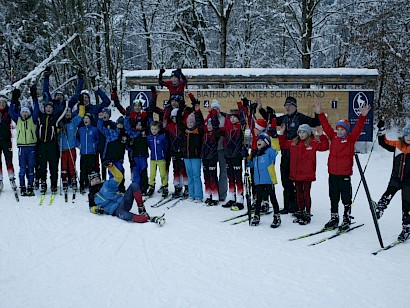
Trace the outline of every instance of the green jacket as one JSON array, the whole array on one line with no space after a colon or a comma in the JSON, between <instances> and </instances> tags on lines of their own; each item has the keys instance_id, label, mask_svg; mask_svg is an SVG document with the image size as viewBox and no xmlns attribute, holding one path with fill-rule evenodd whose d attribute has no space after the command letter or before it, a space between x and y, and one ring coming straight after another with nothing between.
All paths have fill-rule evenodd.
<instances>
[{"instance_id":1,"label":"green jacket","mask_svg":"<svg viewBox=\"0 0 410 308\"><path fill-rule=\"evenodd\" d=\"M32 117L30 117L25 120L21 118L18 119L16 128L17 130L17 146L35 146L37 142L36 129L36 125Z\"/></svg>"}]
</instances>

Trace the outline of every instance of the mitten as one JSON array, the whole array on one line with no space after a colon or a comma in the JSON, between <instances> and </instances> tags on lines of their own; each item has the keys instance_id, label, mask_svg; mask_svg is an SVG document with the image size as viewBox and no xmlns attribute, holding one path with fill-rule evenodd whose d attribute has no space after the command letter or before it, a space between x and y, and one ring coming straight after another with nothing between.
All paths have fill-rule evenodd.
<instances>
[{"instance_id":1,"label":"mitten","mask_svg":"<svg viewBox=\"0 0 410 308\"><path fill-rule=\"evenodd\" d=\"M270 119L275 118L276 118L275 110L269 106L267 106L266 109L268 116Z\"/></svg>"},{"instance_id":2,"label":"mitten","mask_svg":"<svg viewBox=\"0 0 410 308\"><path fill-rule=\"evenodd\" d=\"M112 160L105 160L103 163L104 167L108 167L112 164Z\"/></svg>"},{"instance_id":3,"label":"mitten","mask_svg":"<svg viewBox=\"0 0 410 308\"><path fill-rule=\"evenodd\" d=\"M77 75L78 78L80 79L84 79L85 71L83 69L79 69Z\"/></svg>"},{"instance_id":4,"label":"mitten","mask_svg":"<svg viewBox=\"0 0 410 308\"><path fill-rule=\"evenodd\" d=\"M14 89L12 92L12 100L13 102L17 102L19 99L21 95L21 91L18 89Z\"/></svg>"},{"instance_id":5,"label":"mitten","mask_svg":"<svg viewBox=\"0 0 410 308\"><path fill-rule=\"evenodd\" d=\"M34 84L30 87L30 94L32 98L37 98L37 86L38 85Z\"/></svg>"},{"instance_id":6,"label":"mitten","mask_svg":"<svg viewBox=\"0 0 410 308\"><path fill-rule=\"evenodd\" d=\"M49 78L52 73L51 67L49 66L47 66L44 71L44 76L45 78Z\"/></svg>"},{"instance_id":7,"label":"mitten","mask_svg":"<svg viewBox=\"0 0 410 308\"><path fill-rule=\"evenodd\" d=\"M161 76L165 73L165 69L163 68L161 68L160 71L160 76Z\"/></svg>"},{"instance_id":8,"label":"mitten","mask_svg":"<svg viewBox=\"0 0 410 308\"><path fill-rule=\"evenodd\" d=\"M246 97L242 97L241 99L243 103L244 108L245 107L249 107L250 102L249 101Z\"/></svg>"}]
</instances>

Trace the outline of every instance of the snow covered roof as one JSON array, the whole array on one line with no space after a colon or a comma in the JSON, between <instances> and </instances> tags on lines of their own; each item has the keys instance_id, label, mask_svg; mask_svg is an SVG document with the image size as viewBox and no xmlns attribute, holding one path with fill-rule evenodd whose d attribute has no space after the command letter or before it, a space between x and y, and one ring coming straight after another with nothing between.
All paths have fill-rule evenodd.
<instances>
[{"instance_id":1,"label":"snow covered roof","mask_svg":"<svg viewBox=\"0 0 410 308\"><path fill-rule=\"evenodd\" d=\"M204 85L209 84L301 84L308 83L315 84L328 85L341 84L345 85L352 84L365 84L377 80L378 74L377 69L355 68L321 68L303 69L281 68L212 68L208 69L183 69L184 74L188 79L190 84ZM127 71L123 74L127 82L130 86L142 85L153 85L158 83L158 78L159 70L137 70L133 71ZM169 78L173 69L168 69L164 74L164 79Z\"/></svg>"}]
</instances>

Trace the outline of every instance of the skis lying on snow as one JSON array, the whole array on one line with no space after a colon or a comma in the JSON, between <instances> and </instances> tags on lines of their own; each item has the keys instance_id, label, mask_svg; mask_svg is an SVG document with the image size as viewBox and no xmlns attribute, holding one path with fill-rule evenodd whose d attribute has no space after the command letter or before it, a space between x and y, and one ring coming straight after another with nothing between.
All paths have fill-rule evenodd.
<instances>
[{"instance_id":1,"label":"skis lying on snow","mask_svg":"<svg viewBox=\"0 0 410 308\"><path fill-rule=\"evenodd\" d=\"M176 201L171 204L172 205L167 206L167 209L169 209L176 206L179 202L188 199L183 197L179 197L175 199L171 199ZM171 201L170 199L168 202Z\"/></svg>"},{"instance_id":2,"label":"skis lying on snow","mask_svg":"<svg viewBox=\"0 0 410 308\"><path fill-rule=\"evenodd\" d=\"M293 238L289 239L289 241L292 241L301 239L305 238L319 234L326 232L327 232L337 229L335 228L322 228L321 230L306 234ZM354 223L355 222L351 223L354 224Z\"/></svg>"},{"instance_id":3,"label":"skis lying on snow","mask_svg":"<svg viewBox=\"0 0 410 308\"><path fill-rule=\"evenodd\" d=\"M388 245L383 248L381 248L378 250L372 253L373 255L377 255L379 252L383 251L388 250L400 244L405 242L406 241L397 240Z\"/></svg>"},{"instance_id":4,"label":"skis lying on snow","mask_svg":"<svg viewBox=\"0 0 410 308\"><path fill-rule=\"evenodd\" d=\"M245 218L235 222L231 223L231 225L236 225L250 220L249 219L248 217ZM272 211L267 211L269 212L262 212L261 211L260 216L268 215L272 213ZM246 212L244 216L248 216L248 212L247 214Z\"/></svg>"},{"instance_id":5,"label":"skis lying on snow","mask_svg":"<svg viewBox=\"0 0 410 308\"><path fill-rule=\"evenodd\" d=\"M163 197L156 203L150 206L153 208L157 208L167 203L172 200L172 195L168 195L167 197Z\"/></svg>"},{"instance_id":6,"label":"skis lying on snow","mask_svg":"<svg viewBox=\"0 0 410 308\"><path fill-rule=\"evenodd\" d=\"M242 217L249 215L248 214L247 212L245 213L231 217L227 219L220 221L222 222L226 222Z\"/></svg>"},{"instance_id":7,"label":"skis lying on snow","mask_svg":"<svg viewBox=\"0 0 410 308\"><path fill-rule=\"evenodd\" d=\"M363 226L365 224L361 224L356 226L355 227L344 230L340 230L340 229L334 234L328 237L322 239L313 243L312 243L307 246L313 246L322 243L326 241L334 238L347 233L353 230Z\"/></svg>"}]
</instances>

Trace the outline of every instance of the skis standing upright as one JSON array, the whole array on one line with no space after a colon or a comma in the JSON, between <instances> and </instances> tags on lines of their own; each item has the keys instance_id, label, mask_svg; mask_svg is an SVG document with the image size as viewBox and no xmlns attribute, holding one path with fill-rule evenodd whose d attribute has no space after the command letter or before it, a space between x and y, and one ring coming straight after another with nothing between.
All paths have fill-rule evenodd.
<instances>
[{"instance_id":1,"label":"skis standing upright","mask_svg":"<svg viewBox=\"0 0 410 308\"><path fill-rule=\"evenodd\" d=\"M371 197L370 193L364 174L358 155L355 152L355 158L357 166L358 167L361 178L366 194L369 204L370 209L375 227L378 238L381 248L385 247L384 246L383 242L378 223L376 214L375 212L374 203Z\"/></svg>"}]
</instances>

